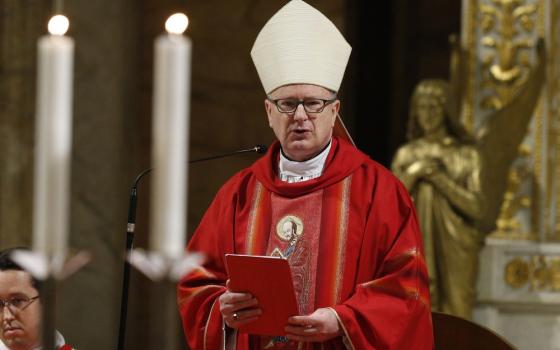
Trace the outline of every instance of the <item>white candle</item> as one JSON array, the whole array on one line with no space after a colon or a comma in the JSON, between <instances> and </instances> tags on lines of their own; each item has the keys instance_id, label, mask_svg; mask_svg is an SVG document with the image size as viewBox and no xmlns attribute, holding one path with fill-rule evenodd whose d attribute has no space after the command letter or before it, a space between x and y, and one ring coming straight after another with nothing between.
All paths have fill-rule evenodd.
<instances>
[{"instance_id":1,"label":"white candle","mask_svg":"<svg viewBox=\"0 0 560 350\"><path fill-rule=\"evenodd\" d=\"M151 212L151 239L150 243L152 251L159 253L169 258L179 258L184 254L186 230L186 195L188 160L188 142L190 94L190 75L191 41L186 36L182 35L188 24L188 20L185 15L175 14L168 19L166 26L168 33L158 37L155 42L154 78L152 165L154 169L151 190L152 207Z\"/></svg>"},{"instance_id":2,"label":"white candle","mask_svg":"<svg viewBox=\"0 0 560 350\"><path fill-rule=\"evenodd\" d=\"M41 37L38 42L38 63L35 152L34 197L33 247L35 251L43 253L48 257L64 258L66 254L69 218L68 212L69 204L72 119L72 92L74 40L64 35L70 25L66 17L58 15L53 17L49 22L49 35Z\"/></svg>"}]
</instances>

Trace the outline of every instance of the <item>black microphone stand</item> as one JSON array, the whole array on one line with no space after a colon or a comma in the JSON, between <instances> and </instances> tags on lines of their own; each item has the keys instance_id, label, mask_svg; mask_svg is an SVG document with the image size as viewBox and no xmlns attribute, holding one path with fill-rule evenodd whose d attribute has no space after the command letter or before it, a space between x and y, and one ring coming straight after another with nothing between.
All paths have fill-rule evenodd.
<instances>
[{"instance_id":1,"label":"black microphone stand","mask_svg":"<svg viewBox=\"0 0 560 350\"><path fill-rule=\"evenodd\" d=\"M124 262L121 302L121 307L119 328L118 349L120 350L124 350L125 335L126 331L126 326L128 307L128 301L130 278L130 270L131 266L129 262L131 253L133 249L133 247L136 220L137 198L137 189L139 182L142 178L153 170L152 168L148 168L137 175L131 187L129 199L128 220L126 231L126 242Z\"/></svg>"},{"instance_id":2,"label":"black microphone stand","mask_svg":"<svg viewBox=\"0 0 560 350\"><path fill-rule=\"evenodd\" d=\"M126 239L125 256L123 270L123 278L121 300L120 320L119 325L118 350L124 350L128 306L128 302L130 279L130 258L133 247L136 221L137 201L137 193L138 185L142 178L153 170L153 168L148 168L139 173L134 180L132 184L129 197L128 220L126 231ZM266 152L267 147L263 145L256 145L255 147L203 158L192 160L189 164L221 158L239 154L253 152L261 154Z\"/></svg>"}]
</instances>

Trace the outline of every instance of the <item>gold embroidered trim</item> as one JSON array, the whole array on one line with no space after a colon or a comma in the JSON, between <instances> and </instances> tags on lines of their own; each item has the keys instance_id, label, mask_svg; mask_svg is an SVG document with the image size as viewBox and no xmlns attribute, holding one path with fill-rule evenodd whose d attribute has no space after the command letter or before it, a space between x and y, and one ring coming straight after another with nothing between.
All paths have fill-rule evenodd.
<instances>
[{"instance_id":1,"label":"gold embroidered trim","mask_svg":"<svg viewBox=\"0 0 560 350\"><path fill-rule=\"evenodd\" d=\"M254 243L257 218L258 218L257 212L260 205L262 188L262 184L257 181L255 191L252 202L250 215L248 228L247 233L248 231L246 242L246 252L249 254L254 253L253 248L254 250Z\"/></svg>"},{"instance_id":2,"label":"gold embroidered trim","mask_svg":"<svg viewBox=\"0 0 560 350\"><path fill-rule=\"evenodd\" d=\"M212 312L216 303L218 300L218 298L216 298L213 303L211 308L209 314L205 327L204 332L204 336L203 349L206 350L207 348L207 333L210 320L211 316L212 316ZM224 341L224 339L221 340Z\"/></svg>"},{"instance_id":3,"label":"gold embroidered trim","mask_svg":"<svg viewBox=\"0 0 560 350\"><path fill-rule=\"evenodd\" d=\"M333 299L334 305L340 301L340 296L341 280L345 265L345 257L346 239L347 227L349 212L349 199L352 176L348 176L343 182L341 201L342 200L340 211L340 217L338 231L338 236L339 242L336 262L338 260L336 275L338 278L335 288L334 301Z\"/></svg>"}]
</instances>

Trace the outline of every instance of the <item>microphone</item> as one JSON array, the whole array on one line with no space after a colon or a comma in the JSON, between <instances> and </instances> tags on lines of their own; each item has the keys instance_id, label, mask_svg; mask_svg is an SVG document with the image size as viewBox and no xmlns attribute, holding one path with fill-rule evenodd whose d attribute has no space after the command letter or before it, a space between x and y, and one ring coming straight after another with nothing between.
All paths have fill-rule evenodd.
<instances>
[{"instance_id":1,"label":"microphone","mask_svg":"<svg viewBox=\"0 0 560 350\"><path fill-rule=\"evenodd\" d=\"M153 170L153 168L149 168L140 172L135 178L131 187L129 199L128 220L126 232L126 243L124 264L122 292L121 299L121 311L119 329L118 350L124 350L124 344L126 329L126 324L128 300L130 275L130 265L129 260L130 254L133 248L134 235L136 222L137 194L138 185L142 178ZM267 152L267 146L258 144L254 147L193 160L189 161L189 164L222 158L235 155L254 152L254 153L263 154Z\"/></svg>"},{"instance_id":2,"label":"microphone","mask_svg":"<svg viewBox=\"0 0 560 350\"><path fill-rule=\"evenodd\" d=\"M217 159L239 154L246 153L254 152L260 154L264 154L267 150L267 146L258 144L251 148L230 152L223 154L206 157L189 161L189 164L191 164L211 160ZM139 182L142 178L153 170L153 168L148 168L139 173L133 182L131 189L131 195L137 196L137 191L136 191ZM135 222L135 216L131 217L130 214L130 209L129 211L129 217L128 224ZM132 227L132 232L134 231L134 227ZM133 206L128 206L130 208Z\"/></svg>"},{"instance_id":3,"label":"microphone","mask_svg":"<svg viewBox=\"0 0 560 350\"><path fill-rule=\"evenodd\" d=\"M194 160L193 160L188 163L194 163L221 158L239 154L244 153L254 152L260 154L264 154L267 150L267 146L258 144L253 147L254 148L245 149L218 155L208 157Z\"/></svg>"}]
</instances>

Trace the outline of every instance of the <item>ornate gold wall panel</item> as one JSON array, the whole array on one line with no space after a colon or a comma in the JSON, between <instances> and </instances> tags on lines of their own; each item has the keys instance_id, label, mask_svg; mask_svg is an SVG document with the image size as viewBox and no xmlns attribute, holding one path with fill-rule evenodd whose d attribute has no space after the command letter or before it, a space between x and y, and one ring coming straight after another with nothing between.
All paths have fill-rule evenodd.
<instances>
[{"instance_id":1,"label":"ornate gold wall panel","mask_svg":"<svg viewBox=\"0 0 560 350\"><path fill-rule=\"evenodd\" d=\"M515 289L526 288L533 292L540 292L545 291L558 293L560 290L560 256L533 255L526 257L517 257L509 261L505 266L504 277L505 281L510 287Z\"/></svg>"},{"instance_id":2,"label":"ornate gold wall panel","mask_svg":"<svg viewBox=\"0 0 560 350\"><path fill-rule=\"evenodd\" d=\"M531 37L535 30L536 16L538 5L533 3L526 3L520 0L494 0L481 3L479 8L481 35L480 42L483 46L491 49L489 53L482 58L482 80L480 86L492 92L482 98L481 105L483 109L499 109L511 101L517 91L526 81L530 72L530 62L527 49L535 48L535 40Z\"/></svg>"},{"instance_id":3,"label":"ornate gold wall panel","mask_svg":"<svg viewBox=\"0 0 560 350\"><path fill-rule=\"evenodd\" d=\"M467 86L462 108L462 119L468 131L473 132L475 127L474 124L474 111L473 106L475 86L477 80L474 77L476 76L478 51L477 49L476 36L477 11L475 10L478 6L478 0L469 0L465 2L466 6L463 7L462 44L468 56L468 64L467 73L469 78L466 81Z\"/></svg>"},{"instance_id":4,"label":"ornate gold wall panel","mask_svg":"<svg viewBox=\"0 0 560 350\"><path fill-rule=\"evenodd\" d=\"M538 238L541 234L541 232L544 227L538 217L541 216L543 207L542 195L546 196L546 193L542 191L544 189L546 179L544 178L543 169L546 170L544 162L546 158L542 153L548 151L542 147L546 145L546 139L543 139L543 133L547 126L543 116L543 108L542 99L536 109L533 121L534 132L532 136L534 144L532 155L534 164L534 170L530 177L526 177L526 181L531 183L532 187L532 193L533 197L531 210L530 211L532 216L530 222L534 238Z\"/></svg>"},{"instance_id":5,"label":"ornate gold wall panel","mask_svg":"<svg viewBox=\"0 0 560 350\"><path fill-rule=\"evenodd\" d=\"M550 221L550 225L549 238L556 241L560 241L560 224L558 218L560 218L560 186L557 181L560 179L560 165L557 160L559 155L557 150L560 150L560 134L558 131L558 124L560 120L560 81L558 78L560 74L560 0L551 1L551 11L552 20L550 34L550 59L551 69L550 76L555 78L549 80L548 84L551 91L550 95L551 99L549 104L551 108L550 112L551 116L551 141L552 147L555 151L553 155L550 159L555 162L550 169L550 191L554 195L554 199L550 202L553 206L552 217Z\"/></svg>"},{"instance_id":6,"label":"ornate gold wall panel","mask_svg":"<svg viewBox=\"0 0 560 350\"><path fill-rule=\"evenodd\" d=\"M513 239L531 239L543 241L558 240L560 236L560 226L556 219L560 213L560 189L555 179L560 177L560 170L557 165L557 149L560 145L557 129L558 118L560 65L560 53L558 41L560 37L559 0L466 0L463 17L462 43L470 55L467 88L462 114L465 124L476 133L493 113L511 101L527 80L536 60L535 47L539 37L544 38L548 55L547 80L524 141L519 150L519 156L511 167L505 196L496 225L495 237Z\"/></svg>"}]
</instances>

